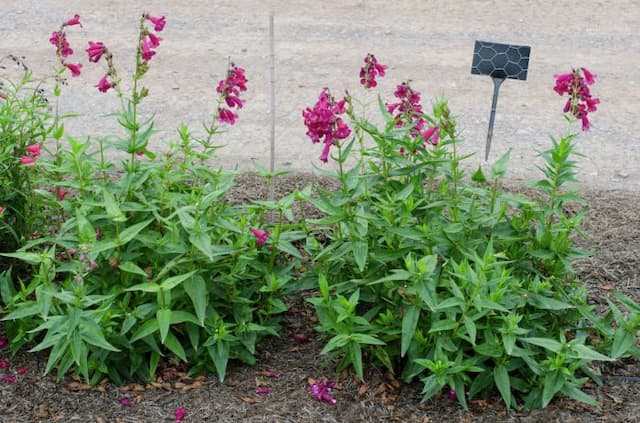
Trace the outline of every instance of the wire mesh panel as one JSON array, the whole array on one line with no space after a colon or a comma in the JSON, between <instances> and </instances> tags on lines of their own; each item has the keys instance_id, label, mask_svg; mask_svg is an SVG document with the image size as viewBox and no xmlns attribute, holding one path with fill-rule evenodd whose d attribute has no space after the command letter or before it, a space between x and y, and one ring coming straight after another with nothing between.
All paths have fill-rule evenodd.
<instances>
[{"instance_id":1,"label":"wire mesh panel","mask_svg":"<svg viewBox=\"0 0 640 423\"><path fill-rule=\"evenodd\" d=\"M526 80L528 68L531 46L521 46L481 41L476 41L475 44L471 74L477 74L488 75L494 78L509 78L513 79Z\"/></svg>"}]
</instances>

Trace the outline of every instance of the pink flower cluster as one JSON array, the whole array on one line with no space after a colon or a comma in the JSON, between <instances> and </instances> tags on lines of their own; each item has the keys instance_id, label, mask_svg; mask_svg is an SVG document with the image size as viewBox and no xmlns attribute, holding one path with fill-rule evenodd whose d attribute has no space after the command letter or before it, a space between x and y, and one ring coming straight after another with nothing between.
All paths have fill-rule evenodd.
<instances>
[{"instance_id":1,"label":"pink flower cluster","mask_svg":"<svg viewBox=\"0 0 640 423\"><path fill-rule=\"evenodd\" d=\"M156 53L153 49L159 47L161 39L154 34L147 31L146 35L142 37L140 46L141 50L141 55L142 59L146 62L150 61L151 59ZM161 32L164 28L166 21L164 16L160 17L155 17L145 13L144 18L154 24L154 30L157 32Z\"/></svg>"},{"instance_id":2,"label":"pink flower cluster","mask_svg":"<svg viewBox=\"0 0 640 423\"><path fill-rule=\"evenodd\" d=\"M314 144L323 141L324 145L320 160L327 163L331 146L333 146L336 140L341 140L346 138L351 134L351 130L338 115L345 113L345 98L336 102L329 94L328 89L325 88L320 94L319 98L315 105L311 108L307 107L303 112L304 123L308 130L306 133L310 138Z\"/></svg>"},{"instance_id":3,"label":"pink flower cluster","mask_svg":"<svg viewBox=\"0 0 640 423\"><path fill-rule=\"evenodd\" d=\"M250 230L257 240L257 246L261 246L267 242L269 236L269 232L268 231L264 231L251 227Z\"/></svg>"},{"instance_id":4,"label":"pink flower cluster","mask_svg":"<svg viewBox=\"0 0 640 423\"><path fill-rule=\"evenodd\" d=\"M410 133L413 138L421 137L426 144L437 145L440 138L440 128L436 126L429 127L422 132L427 122L423 115L423 110L420 102L421 98L420 93L412 89L407 81L397 86L394 95L399 101L395 103L386 103L388 112L393 115L395 113L394 118L398 127L407 126L410 128Z\"/></svg>"},{"instance_id":5,"label":"pink flower cluster","mask_svg":"<svg viewBox=\"0 0 640 423\"><path fill-rule=\"evenodd\" d=\"M376 76L385 77L385 72L388 67L379 63L376 58L373 54L370 53L364 58L365 66L361 68L360 73L360 83L366 88L372 88L377 86Z\"/></svg>"},{"instance_id":6,"label":"pink flower cluster","mask_svg":"<svg viewBox=\"0 0 640 423\"><path fill-rule=\"evenodd\" d=\"M98 63L103 56L105 56L108 64L108 71L99 81L96 85L99 91L105 93L110 89L116 86L115 77L115 69L113 68L112 57L107 48L103 42L98 42L88 41L89 46L86 50L90 62Z\"/></svg>"},{"instance_id":7,"label":"pink flower cluster","mask_svg":"<svg viewBox=\"0 0 640 423\"><path fill-rule=\"evenodd\" d=\"M331 395L335 382L329 380L325 382L320 381L312 383L310 386L310 392L313 397L320 401L332 404L336 404L336 399Z\"/></svg>"},{"instance_id":8,"label":"pink flower cluster","mask_svg":"<svg viewBox=\"0 0 640 423\"><path fill-rule=\"evenodd\" d=\"M17 384L20 382L16 376L24 375L28 372L27 368L22 367L15 370L14 374L10 374L5 372L0 379L4 382L10 384ZM0 369L5 370L5 371L11 368L11 364L8 360L4 359L0 359ZM0 337L0 349L5 348L8 344L8 339L5 337Z\"/></svg>"},{"instance_id":9,"label":"pink flower cluster","mask_svg":"<svg viewBox=\"0 0 640 423\"><path fill-rule=\"evenodd\" d=\"M74 53L66 37L65 27L69 26L78 25L82 26L80 22L80 16L76 13L74 17L63 23L59 31L54 31L50 37L49 42L56 47L56 54L59 58L62 65L63 65L71 71L73 77L79 76L81 72L82 64L80 63L75 64L66 62L66 59Z\"/></svg>"},{"instance_id":10,"label":"pink flower cluster","mask_svg":"<svg viewBox=\"0 0 640 423\"><path fill-rule=\"evenodd\" d=\"M35 145L30 145L25 148L27 154L22 156L20 160L21 164L29 165L33 165L37 160L41 153L41 146L37 144L33 144Z\"/></svg>"},{"instance_id":11,"label":"pink flower cluster","mask_svg":"<svg viewBox=\"0 0 640 423\"><path fill-rule=\"evenodd\" d=\"M240 93L248 90L246 86L248 81L245 75L245 70L231 63L225 79L218 82L216 90L220 95L220 103L225 102L228 107L218 106L218 121L232 125L236 122L238 115L230 109L236 108L239 109L243 107L245 100L240 99Z\"/></svg>"},{"instance_id":12,"label":"pink flower cluster","mask_svg":"<svg viewBox=\"0 0 640 423\"><path fill-rule=\"evenodd\" d=\"M589 86L595 83L595 76L587 69L583 67L578 69L573 69L571 73L555 75L555 85L553 89L561 96L567 94L569 97L563 109L564 113L570 113L576 118L581 120L582 124L582 130L586 131L590 129L590 123L588 117L588 113L593 112L597 110L597 105L601 101L597 98L593 98L590 92Z\"/></svg>"}]
</instances>

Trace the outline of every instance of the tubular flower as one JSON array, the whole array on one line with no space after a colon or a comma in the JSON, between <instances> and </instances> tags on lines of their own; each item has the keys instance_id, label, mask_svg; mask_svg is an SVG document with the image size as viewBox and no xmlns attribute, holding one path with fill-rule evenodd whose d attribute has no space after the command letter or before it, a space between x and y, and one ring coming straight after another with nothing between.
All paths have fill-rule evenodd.
<instances>
[{"instance_id":1,"label":"tubular flower","mask_svg":"<svg viewBox=\"0 0 640 423\"><path fill-rule=\"evenodd\" d=\"M73 49L71 49L69 44L66 38L65 32L60 31L56 31L51 34L49 41L52 45L56 46L57 50L56 54L63 59L73 54Z\"/></svg>"},{"instance_id":2,"label":"tubular flower","mask_svg":"<svg viewBox=\"0 0 640 423\"><path fill-rule=\"evenodd\" d=\"M266 243L267 240L269 236L269 232L267 231L262 231L256 228L251 227L250 230L257 240L257 246L261 246Z\"/></svg>"},{"instance_id":3,"label":"tubular flower","mask_svg":"<svg viewBox=\"0 0 640 423\"><path fill-rule=\"evenodd\" d=\"M365 66L361 68L360 73L360 83L366 88L377 87L376 76L384 77L386 70L388 67L379 63L374 55L369 53L364 60Z\"/></svg>"},{"instance_id":4,"label":"tubular flower","mask_svg":"<svg viewBox=\"0 0 640 423\"><path fill-rule=\"evenodd\" d=\"M41 152L41 146L37 144L33 144L35 145L30 145L26 147L26 150L29 155L34 158L36 158L40 156Z\"/></svg>"},{"instance_id":5,"label":"tubular flower","mask_svg":"<svg viewBox=\"0 0 640 423\"><path fill-rule=\"evenodd\" d=\"M335 383L332 381L328 381L326 382L315 382L310 385L310 392L312 396L320 401L332 404L336 404L336 399L331 395L332 389Z\"/></svg>"},{"instance_id":6,"label":"tubular flower","mask_svg":"<svg viewBox=\"0 0 640 423\"><path fill-rule=\"evenodd\" d=\"M88 41L89 47L85 50L88 54L90 62L97 63L106 51L105 45L101 42L96 42Z\"/></svg>"},{"instance_id":7,"label":"tubular flower","mask_svg":"<svg viewBox=\"0 0 640 423\"><path fill-rule=\"evenodd\" d=\"M5 208L1 206L0 207L0 217L4 214ZM4 346L5 345L0 345L0 348L3 348ZM2 342L2 338L0 338L0 342Z\"/></svg>"},{"instance_id":8,"label":"tubular flower","mask_svg":"<svg viewBox=\"0 0 640 423\"><path fill-rule=\"evenodd\" d=\"M143 38L141 42L142 55L142 59L146 62L150 61L152 57L156 54L156 52L152 50L150 45L146 38Z\"/></svg>"},{"instance_id":9,"label":"tubular flower","mask_svg":"<svg viewBox=\"0 0 640 423\"><path fill-rule=\"evenodd\" d=\"M76 64L70 63L65 63L64 66L68 68L71 72L72 73L72 77L76 77L80 75L81 71L82 65L81 63Z\"/></svg>"},{"instance_id":10,"label":"tubular flower","mask_svg":"<svg viewBox=\"0 0 640 423\"><path fill-rule=\"evenodd\" d=\"M115 83L111 82L108 81L108 75L104 75L99 81L97 85L96 86L99 90L101 92L105 93L111 88L115 86Z\"/></svg>"},{"instance_id":11,"label":"tubular flower","mask_svg":"<svg viewBox=\"0 0 640 423\"><path fill-rule=\"evenodd\" d=\"M27 156L22 156L20 162L21 164L26 165L31 165L35 163L36 162L36 158L35 157Z\"/></svg>"},{"instance_id":12,"label":"tubular flower","mask_svg":"<svg viewBox=\"0 0 640 423\"><path fill-rule=\"evenodd\" d=\"M82 24L80 22L80 16L77 14L75 14L74 17L65 22L62 26L65 27L67 26L78 25L82 28Z\"/></svg>"},{"instance_id":13,"label":"tubular flower","mask_svg":"<svg viewBox=\"0 0 640 423\"><path fill-rule=\"evenodd\" d=\"M597 110L597 106L601 101L597 98L593 98L590 92L589 86L595 83L595 79L596 75L593 74L587 69L583 67L578 69L573 69L571 73L567 73L555 75L555 85L553 89L561 96L567 94L569 97L563 108L563 113L569 113L582 122L582 130L586 131L590 129L590 122L588 118L588 114Z\"/></svg>"},{"instance_id":14,"label":"tubular flower","mask_svg":"<svg viewBox=\"0 0 640 423\"><path fill-rule=\"evenodd\" d=\"M149 39L149 43L152 48L157 48L160 44L160 40L161 42L162 38L158 37L152 33L147 34L147 35Z\"/></svg>"},{"instance_id":15,"label":"tubular flower","mask_svg":"<svg viewBox=\"0 0 640 423\"><path fill-rule=\"evenodd\" d=\"M248 81L245 75L245 70L231 63L225 79L220 81L215 89L220 95L220 102L224 101L230 109L222 107L218 107L218 121L232 125L236 122L238 115L230 110L234 108L241 109L246 101L240 98L241 92L247 91L246 84Z\"/></svg>"},{"instance_id":16,"label":"tubular flower","mask_svg":"<svg viewBox=\"0 0 640 423\"><path fill-rule=\"evenodd\" d=\"M440 129L438 126L434 126L429 128L424 132L423 136L425 140L425 142L434 146L438 144L440 137Z\"/></svg>"},{"instance_id":17,"label":"tubular flower","mask_svg":"<svg viewBox=\"0 0 640 423\"><path fill-rule=\"evenodd\" d=\"M400 127L405 126L409 127L411 136L415 138L420 135L420 131L424 129L425 119L422 117L423 111L420 101L420 93L412 89L407 81L397 86L394 95L400 102L386 104L388 112L391 114L395 113L394 118L397 121L396 126Z\"/></svg>"},{"instance_id":18,"label":"tubular flower","mask_svg":"<svg viewBox=\"0 0 640 423\"><path fill-rule=\"evenodd\" d=\"M335 140L341 140L346 138L351 134L351 130L338 115L345 113L345 99L336 102L333 98L329 96L328 89L325 88L320 94L319 98L315 105L311 108L307 107L302 113L304 119L304 123L307 128L307 136L315 143L324 142L324 147L321 155L320 160L326 163L329 155L331 146L335 145Z\"/></svg>"},{"instance_id":19,"label":"tubular flower","mask_svg":"<svg viewBox=\"0 0 640 423\"><path fill-rule=\"evenodd\" d=\"M58 188L56 192L56 197L58 201L63 201L69 191L67 189L63 188Z\"/></svg>"},{"instance_id":20,"label":"tubular flower","mask_svg":"<svg viewBox=\"0 0 640 423\"><path fill-rule=\"evenodd\" d=\"M175 415L175 419L176 423L181 423L185 417L186 415L186 409L182 407L177 407L179 408L176 408L174 413Z\"/></svg>"},{"instance_id":21,"label":"tubular flower","mask_svg":"<svg viewBox=\"0 0 640 423\"><path fill-rule=\"evenodd\" d=\"M148 14L145 14L145 18L154 24L154 30L157 32L161 32L164 28L166 21L165 16L159 17L155 17Z\"/></svg>"}]
</instances>

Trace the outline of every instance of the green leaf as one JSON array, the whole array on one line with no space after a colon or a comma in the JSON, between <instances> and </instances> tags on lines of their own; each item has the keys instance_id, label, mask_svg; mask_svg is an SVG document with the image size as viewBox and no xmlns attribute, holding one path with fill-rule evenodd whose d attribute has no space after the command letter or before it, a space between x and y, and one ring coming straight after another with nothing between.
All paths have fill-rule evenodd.
<instances>
[{"instance_id":1,"label":"green leaf","mask_svg":"<svg viewBox=\"0 0 640 423\"><path fill-rule=\"evenodd\" d=\"M171 277L163 281L160 285L163 290L169 291L184 281L190 278L197 272L193 271L188 273Z\"/></svg>"},{"instance_id":2,"label":"green leaf","mask_svg":"<svg viewBox=\"0 0 640 423\"><path fill-rule=\"evenodd\" d=\"M497 387L508 409L511 405L511 395L510 378L507 370L504 365L499 365L494 368L494 380Z\"/></svg>"},{"instance_id":3,"label":"green leaf","mask_svg":"<svg viewBox=\"0 0 640 423\"><path fill-rule=\"evenodd\" d=\"M189 235L189 240L193 246L194 246L207 257L209 261L213 261L212 248L211 249L212 244L210 236L204 232L197 232Z\"/></svg>"},{"instance_id":4,"label":"green leaf","mask_svg":"<svg viewBox=\"0 0 640 423\"><path fill-rule=\"evenodd\" d=\"M508 163L510 156L510 151L508 151L499 159L498 159L492 167L491 170L492 179L503 177L506 171Z\"/></svg>"},{"instance_id":5,"label":"green leaf","mask_svg":"<svg viewBox=\"0 0 640 423\"><path fill-rule=\"evenodd\" d=\"M409 306L404 309L404 315L402 321L401 353L401 357L404 357L411 344L413 338L415 333L420 316L420 309L414 306Z\"/></svg>"},{"instance_id":6,"label":"green leaf","mask_svg":"<svg viewBox=\"0 0 640 423\"><path fill-rule=\"evenodd\" d=\"M433 333L441 331L445 331L453 329L457 326L457 322L453 320L449 319L444 319L446 320L441 320L434 323L432 323L429 333Z\"/></svg>"},{"instance_id":7,"label":"green leaf","mask_svg":"<svg viewBox=\"0 0 640 423\"><path fill-rule=\"evenodd\" d=\"M561 393L572 399L576 400L595 407L599 407L601 405L597 401L590 396L586 394L575 386L569 384L565 384L562 389Z\"/></svg>"},{"instance_id":8,"label":"green leaf","mask_svg":"<svg viewBox=\"0 0 640 423\"><path fill-rule=\"evenodd\" d=\"M479 183L485 183L488 181L487 180L482 170L482 168L480 164L477 169L472 176L472 181Z\"/></svg>"},{"instance_id":9,"label":"green leaf","mask_svg":"<svg viewBox=\"0 0 640 423\"><path fill-rule=\"evenodd\" d=\"M187 311L179 310L172 310L170 322L172 324L178 324L188 322L198 325L199 322L195 315Z\"/></svg>"},{"instance_id":10,"label":"green leaf","mask_svg":"<svg viewBox=\"0 0 640 423\"><path fill-rule=\"evenodd\" d=\"M18 320L27 317L39 314L41 313L40 305L36 303L25 302L20 304L19 308L10 313L6 316L4 316L1 320L5 321L6 320Z\"/></svg>"},{"instance_id":11,"label":"green leaf","mask_svg":"<svg viewBox=\"0 0 640 423\"><path fill-rule=\"evenodd\" d=\"M290 255L299 259L302 259L302 255L301 255L299 250L290 242L282 238L278 239L277 249L280 251Z\"/></svg>"},{"instance_id":12,"label":"green leaf","mask_svg":"<svg viewBox=\"0 0 640 423\"><path fill-rule=\"evenodd\" d=\"M186 354L179 340L173 333L169 332L166 337L166 341L164 343L165 346L179 358L184 362L188 362Z\"/></svg>"},{"instance_id":13,"label":"green leaf","mask_svg":"<svg viewBox=\"0 0 640 423\"><path fill-rule=\"evenodd\" d=\"M158 309L156 313L156 318L158 322L158 325L160 333L161 343L165 344L165 340L169 331L169 327L171 323L172 310L168 309Z\"/></svg>"},{"instance_id":14,"label":"green leaf","mask_svg":"<svg viewBox=\"0 0 640 423\"><path fill-rule=\"evenodd\" d=\"M98 333L91 331L86 330L81 333L81 338L88 343L103 349L109 351L119 352L120 350L109 343L105 339L103 334L99 332Z\"/></svg>"},{"instance_id":15,"label":"green leaf","mask_svg":"<svg viewBox=\"0 0 640 423\"><path fill-rule=\"evenodd\" d=\"M0 254L2 256L14 258L24 261L32 265L36 265L40 264L43 260L43 255L34 253L22 252L15 252L13 253L4 253Z\"/></svg>"},{"instance_id":16,"label":"green leaf","mask_svg":"<svg viewBox=\"0 0 640 423\"><path fill-rule=\"evenodd\" d=\"M428 400L441 390L444 387L445 383L439 383L435 375L431 375L421 379L423 383L423 388L422 392L423 396L421 402L424 402Z\"/></svg>"},{"instance_id":17,"label":"green leaf","mask_svg":"<svg viewBox=\"0 0 640 423\"><path fill-rule=\"evenodd\" d=\"M356 342L349 342L348 352L350 357L357 374L359 376L360 380L364 380L362 361L362 353L360 344Z\"/></svg>"},{"instance_id":18,"label":"green leaf","mask_svg":"<svg viewBox=\"0 0 640 423\"><path fill-rule=\"evenodd\" d=\"M126 244L132 240L146 227L154 220L152 218L147 220L139 223L129 227L122 231L116 242L117 246L122 246Z\"/></svg>"},{"instance_id":19,"label":"green leaf","mask_svg":"<svg viewBox=\"0 0 640 423\"><path fill-rule=\"evenodd\" d=\"M208 294L205 282L201 275L195 275L184 282L183 287L191 300L194 307L194 310L199 322L200 326L204 326L204 320L206 316L206 309L208 301Z\"/></svg>"},{"instance_id":20,"label":"green leaf","mask_svg":"<svg viewBox=\"0 0 640 423\"><path fill-rule=\"evenodd\" d=\"M359 333L354 334L350 335L351 340L357 342L358 344L381 345L386 345L386 343L370 335L363 334Z\"/></svg>"},{"instance_id":21,"label":"green leaf","mask_svg":"<svg viewBox=\"0 0 640 423\"><path fill-rule=\"evenodd\" d=\"M125 291L139 291L152 293L156 293L160 291L160 287L161 286L156 283L150 282L144 282L146 283L137 284L128 288L125 289Z\"/></svg>"},{"instance_id":22,"label":"green leaf","mask_svg":"<svg viewBox=\"0 0 640 423\"><path fill-rule=\"evenodd\" d=\"M583 344L571 343L571 349L575 354L573 356L583 360L606 361L615 361L615 359L606 356L594 350Z\"/></svg>"},{"instance_id":23,"label":"green leaf","mask_svg":"<svg viewBox=\"0 0 640 423\"><path fill-rule=\"evenodd\" d=\"M103 195L104 205L108 216L115 222L125 222L126 218L120 209L114 198L113 194L104 188Z\"/></svg>"},{"instance_id":24,"label":"green leaf","mask_svg":"<svg viewBox=\"0 0 640 423\"><path fill-rule=\"evenodd\" d=\"M539 346L556 353L560 352L563 346L563 344L555 340L549 338L531 337L526 338L520 338L522 341Z\"/></svg>"},{"instance_id":25,"label":"green leaf","mask_svg":"<svg viewBox=\"0 0 640 423\"><path fill-rule=\"evenodd\" d=\"M469 316L465 315L463 317L463 322L464 324L471 341L471 343L475 345L476 337L476 333L477 329L474 321Z\"/></svg>"},{"instance_id":26,"label":"green leaf","mask_svg":"<svg viewBox=\"0 0 640 423\"><path fill-rule=\"evenodd\" d=\"M130 342L132 343L149 335L159 330L158 320L154 319L149 319L140 326L131 337Z\"/></svg>"},{"instance_id":27,"label":"green leaf","mask_svg":"<svg viewBox=\"0 0 640 423\"><path fill-rule=\"evenodd\" d=\"M208 353L212 360L216 369L217 375L221 382L223 382L226 374L226 369L229 357L230 349L229 342L219 340L216 344L212 346L207 348Z\"/></svg>"},{"instance_id":28,"label":"green leaf","mask_svg":"<svg viewBox=\"0 0 640 423\"><path fill-rule=\"evenodd\" d=\"M353 254L357 265L360 272L363 272L366 266L368 258L368 243L365 241L356 241L351 243L352 247Z\"/></svg>"},{"instance_id":29,"label":"green leaf","mask_svg":"<svg viewBox=\"0 0 640 423\"><path fill-rule=\"evenodd\" d=\"M627 353L636 342L636 337L634 333L627 330L623 327L619 327L615 332L614 338L611 349L611 357L615 359L622 357L626 353Z\"/></svg>"},{"instance_id":30,"label":"green leaf","mask_svg":"<svg viewBox=\"0 0 640 423\"><path fill-rule=\"evenodd\" d=\"M557 310L571 309L576 307L574 305L541 295L537 294L531 294L529 298L529 303L537 307L542 309Z\"/></svg>"},{"instance_id":31,"label":"green leaf","mask_svg":"<svg viewBox=\"0 0 640 423\"><path fill-rule=\"evenodd\" d=\"M547 406L556 394L556 393L560 391L564 385L565 379L561 371L562 370L555 370L550 372L546 373L544 380L544 385L542 399L542 406L543 408Z\"/></svg>"},{"instance_id":32,"label":"green leaf","mask_svg":"<svg viewBox=\"0 0 640 423\"><path fill-rule=\"evenodd\" d=\"M320 354L325 354L337 348L341 348L345 346L349 341L349 335L345 334L338 334L329 340L329 341L321 351Z\"/></svg>"},{"instance_id":33,"label":"green leaf","mask_svg":"<svg viewBox=\"0 0 640 423\"><path fill-rule=\"evenodd\" d=\"M142 276L146 279L148 279L148 274L136 264L130 261L126 261L121 263L118 267L121 271L128 273L130 273Z\"/></svg>"}]
</instances>

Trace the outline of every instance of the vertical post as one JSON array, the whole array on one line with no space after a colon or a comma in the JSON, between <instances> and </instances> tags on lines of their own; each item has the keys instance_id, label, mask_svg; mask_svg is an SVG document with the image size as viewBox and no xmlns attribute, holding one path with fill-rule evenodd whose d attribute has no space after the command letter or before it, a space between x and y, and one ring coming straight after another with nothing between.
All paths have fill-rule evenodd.
<instances>
[{"instance_id":1,"label":"vertical post","mask_svg":"<svg viewBox=\"0 0 640 423\"><path fill-rule=\"evenodd\" d=\"M492 77L494 85L491 113L490 114L489 126L485 150L485 161L488 161L488 158L490 150L494 124L495 114L496 112L499 89L504 79L500 78Z\"/></svg>"},{"instance_id":2,"label":"vertical post","mask_svg":"<svg viewBox=\"0 0 640 423\"><path fill-rule=\"evenodd\" d=\"M269 19L269 30L270 52L270 113L271 117L270 128L270 166L269 168L272 174L275 170L275 132L276 118L275 95L275 82L276 78L275 71L275 60L274 25L274 15L271 11Z\"/></svg>"}]
</instances>

